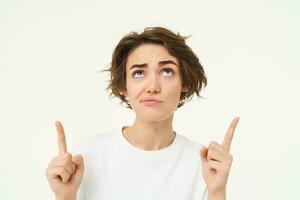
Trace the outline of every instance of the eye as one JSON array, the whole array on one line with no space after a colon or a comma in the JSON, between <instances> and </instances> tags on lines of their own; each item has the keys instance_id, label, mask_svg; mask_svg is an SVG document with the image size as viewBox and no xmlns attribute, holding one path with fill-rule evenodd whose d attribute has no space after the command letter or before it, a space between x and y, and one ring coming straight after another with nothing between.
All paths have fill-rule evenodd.
<instances>
[{"instance_id":1,"label":"eye","mask_svg":"<svg viewBox=\"0 0 300 200\"><path fill-rule=\"evenodd\" d=\"M168 77L169 76L173 74L173 70L169 68L165 68L161 71L166 72L165 75L166 73Z\"/></svg>"},{"instance_id":2,"label":"eye","mask_svg":"<svg viewBox=\"0 0 300 200\"><path fill-rule=\"evenodd\" d=\"M138 77L142 77L140 75L144 72L140 70L136 70L138 71L133 72L133 76L138 78ZM136 75L137 75L138 76L136 76Z\"/></svg>"}]
</instances>

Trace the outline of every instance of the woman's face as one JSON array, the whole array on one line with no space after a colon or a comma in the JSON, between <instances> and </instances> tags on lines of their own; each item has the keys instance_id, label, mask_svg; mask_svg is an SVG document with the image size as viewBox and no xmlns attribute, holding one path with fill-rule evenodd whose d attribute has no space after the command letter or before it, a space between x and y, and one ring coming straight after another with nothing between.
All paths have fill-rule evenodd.
<instances>
[{"instance_id":1,"label":"woman's face","mask_svg":"<svg viewBox=\"0 0 300 200\"><path fill-rule=\"evenodd\" d=\"M155 44L143 44L134 49L133 52L128 57L126 65L126 90L122 92L127 98L132 108L135 112L138 118L140 118L146 121L162 121L172 116L179 103L181 92L186 90L182 86L179 70L179 64L177 58L170 55L168 51L164 46ZM147 98L154 98L159 101L146 101Z\"/></svg>"}]
</instances>

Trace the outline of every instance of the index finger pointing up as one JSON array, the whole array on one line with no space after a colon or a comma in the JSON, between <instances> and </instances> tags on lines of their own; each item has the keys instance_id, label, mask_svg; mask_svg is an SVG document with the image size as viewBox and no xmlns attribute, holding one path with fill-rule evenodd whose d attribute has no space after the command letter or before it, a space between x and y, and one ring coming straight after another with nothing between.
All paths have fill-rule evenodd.
<instances>
[{"instance_id":1,"label":"index finger pointing up","mask_svg":"<svg viewBox=\"0 0 300 200\"><path fill-rule=\"evenodd\" d=\"M239 117L235 117L231 123L227 131L223 141L223 146L224 146L226 150L230 151L231 142L234 135L234 132L239 120Z\"/></svg>"},{"instance_id":2,"label":"index finger pointing up","mask_svg":"<svg viewBox=\"0 0 300 200\"><path fill-rule=\"evenodd\" d=\"M67 153L67 147L65 135L63 126L62 126L61 122L57 121L55 123L57 131L58 137L59 155L60 153L60 155L66 153Z\"/></svg>"}]
</instances>

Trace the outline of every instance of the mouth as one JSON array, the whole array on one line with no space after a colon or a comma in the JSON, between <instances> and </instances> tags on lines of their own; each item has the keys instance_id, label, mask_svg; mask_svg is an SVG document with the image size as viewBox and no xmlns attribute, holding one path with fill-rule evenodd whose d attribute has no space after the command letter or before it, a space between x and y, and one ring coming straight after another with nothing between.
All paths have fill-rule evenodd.
<instances>
[{"instance_id":1,"label":"mouth","mask_svg":"<svg viewBox=\"0 0 300 200\"><path fill-rule=\"evenodd\" d=\"M158 105L163 102L156 100L144 100L142 101L143 105L148 106L153 106Z\"/></svg>"}]
</instances>

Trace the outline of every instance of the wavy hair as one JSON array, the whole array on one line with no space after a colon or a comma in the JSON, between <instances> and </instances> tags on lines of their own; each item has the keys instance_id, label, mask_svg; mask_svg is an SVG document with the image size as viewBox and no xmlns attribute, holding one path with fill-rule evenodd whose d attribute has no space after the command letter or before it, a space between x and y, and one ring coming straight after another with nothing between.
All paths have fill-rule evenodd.
<instances>
[{"instance_id":1,"label":"wavy hair","mask_svg":"<svg viewBox=\"0 0 300 200\"><path fill-rule=\"evenodd\" d=\"M177 108L181 107L184 103L192 98L195 93L199 98L202 87L207 87L207 78L197 56L186 43L185 40L191 36L181 36L178 32L177 34L163 27L146 27L142 33L131 32L123 37L119 42L113 51L111 65L108 69L102 70L110 72L110 78L109 83L106 89L111 91L110 96L114 96L119 98L121 102L127 104L127 108L132 109L128 101L122 93L126 87L126 65L128 57L134 49L143 44L156 44L163 45L171 55L177 58L179 62L179 69L182 85L187 88L187 92L181 92L179 104L178 104Z\"/></svg>"}]
</instances>

